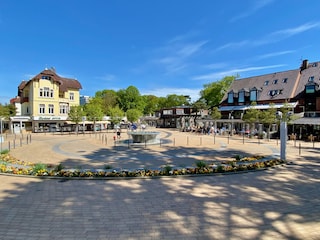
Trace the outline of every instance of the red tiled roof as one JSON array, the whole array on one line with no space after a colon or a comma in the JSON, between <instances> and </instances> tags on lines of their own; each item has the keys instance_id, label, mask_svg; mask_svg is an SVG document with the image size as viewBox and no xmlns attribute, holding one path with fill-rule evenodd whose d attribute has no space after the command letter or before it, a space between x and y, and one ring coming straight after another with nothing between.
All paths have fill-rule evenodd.
<instances>
[{"instance_id":1,"label":"red tiled roof","mask_svg":"<svg viewBox=\"0 0 320 240\"><path fill-rule=\"evenodd\" d=\"M27 82L28 81L22 81L19 86L18 89L19 91L23 90L26 85L35 80L41 79L44 76L48 76L55 82L59 83L59 90L63 92L69 91L67 90L69 89L78 89L76 90L82 89L82 87L79 81L75 79L65 78L62 77L55 73L53 70L46 69L40 73Z\"/></svg>"}]
</instances>

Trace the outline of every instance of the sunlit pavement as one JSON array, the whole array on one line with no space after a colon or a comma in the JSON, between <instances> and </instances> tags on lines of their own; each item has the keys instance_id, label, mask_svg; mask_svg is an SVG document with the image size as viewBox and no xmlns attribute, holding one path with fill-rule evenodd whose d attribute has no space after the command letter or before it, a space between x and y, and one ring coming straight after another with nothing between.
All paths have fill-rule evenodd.
<instances>
[{"instance_id":1,"label":"sunlit pavement","mask_svg":"<svg viewBox=\"0 0 320 240\"><path fill-rule=\"evenodd\" d=\"M0 239L320 239L320 169L319 146L304 145L299 156L299 150L288 142L287 158L292 164L255 172L201 177L174 178L170 177L154 179L112 180L56 180L0 175ZM277 144L273 142L260 144L253 142L242 143L240 139L227 142L227 138L217 138L212 150L218 159L232 152L247 152L277 154ZM183 155L192 146L191 151L209 148L212 143L205 145L205 139L192 143L191 135L187 147L177 140L180 133L173 133L171 137L176 137L174 147L172 139L170 146L140 150L137 156L143 158L143 153L152 151L156 154L168 154L173 149ZM72 146L59 146L60 151L55 151L40 149L44 162L49 161L48 154L58 158L60 162L78 164L90 159L89 155L77 162L75 156L79 151L72 150ZM36 147L44 148L44 141L34 140L31 144L12 151L18 156L23 150L26 157ZM87 145L81 145L81 151L88 152L90 144L97 147L101 146L100 139L91 139ZM66 140L74 141L74 136ZM50 142L52 147L58 144ZM63 151L71 155L62 155ZM33 157L38 160L36 152ZM191 156L194 160L199 156ZM79 137L78 144L82 143ZM100 154L95 152L97 158ZM149 162L148 158L143 163ZM101 163L98 161L92 165Z\"/></svg>"}]
</instances>

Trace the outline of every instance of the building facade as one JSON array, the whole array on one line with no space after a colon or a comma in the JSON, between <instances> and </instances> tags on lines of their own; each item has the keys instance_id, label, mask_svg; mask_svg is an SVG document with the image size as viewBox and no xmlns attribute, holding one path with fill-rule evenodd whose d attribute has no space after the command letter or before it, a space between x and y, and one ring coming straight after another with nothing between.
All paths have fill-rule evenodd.
<instances>
[{"instance_id":1,"label":"building facade","mask_svg":"<svg viewBox=\"0 0 320 240\"><path fill-rule=\"evenodd\" d=\"M65 78L58 75L54 69L46 69L27 81L22 81L18 87L18 96L10 101L20 108L17 115L11 118L11 132L20 132L25 130L34 132L51 131L64 127L67 120L69 111L71 106L76 106L80 104L80 94L79 92L82 87L79 81L75 79Z\"/></svg>"},{"instance_id":2,"label":"building facade","mask_svg":"<svg viewBox=\"0 0 320 240\"><path fill-rule=\"evenodd\" d=\"M310 134L320 135L320 92L319 88L320 80L320 62L309 63L308 60L303 60L300 68L286 71L273 73L241 79L235 80L232 84L222 100L219 109L222 114L222 121L228 123L238 121L238 128L244 128L243 124L241 120L244 114L251 106L253 102L258 103L254 107L262 110L267 109L272 105L279 110L283 107L287 107L291 108L291 112L296 115L297 119L291 122L290 132L297 134L300 138L304 138Z\"/></svg>"}]
</instances>

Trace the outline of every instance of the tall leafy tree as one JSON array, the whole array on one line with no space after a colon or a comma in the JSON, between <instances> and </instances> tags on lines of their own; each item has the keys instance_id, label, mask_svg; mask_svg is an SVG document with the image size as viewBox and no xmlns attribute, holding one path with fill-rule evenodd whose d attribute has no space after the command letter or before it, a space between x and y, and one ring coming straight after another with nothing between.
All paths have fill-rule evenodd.
<instances>
[{"instance_id":1,"label":"tall leafy tree","mask_svg":"<svg viewBox=\"0 0 320 240\"><path fill-rule=\"evenodd\" d=\"M152 114L154 114L156 110L159 110L159 98L153 95L143 95L142 98L145 104L144 111L143 109L143 114L147 115Z\"/></svg>"},{"instance_id":2,"label":"tall leafy tree","mask_svg":"<svg viewBox=\"0 0 320 240\"><path fill-rule=\"evenodd\" d=\"M142 115L142 114L139 110L135 109L129 109L126 113L128 121L133 122L137 121Z\"/></svg>"},{"instance_id":3,"label":"tall leafy tree","mask_svg":"<svg viewBox=\"0 0 320 240\"><path fill-rule=\"evenodd\" d=\"M119 124L121 120L124 115L124 112L117 106L109 108L107 113L110 117L111 118L111 122L114 124Z\"/></svg>"},{"instance_id":4,"label":"tall leafy tree","mask_svg":"<svg viewBox=\"0 0 320 240\"><path fill-rule=\"evenodd\" d=\"M70 120L76 124L76 126L75 130L78 134L79 128L79 124L82 120L82 119L85 115L84 111L83 110L83 106L71 106L68 116Z\"/></svg>"},{"instance_id":5,"label":"tall leafy tree","mask_svg":"<svg viewBox=\"0 0 320 240\"><path fill-rule=\"evenodd\" d=\"M232 83L238 76L227 76L222 79L218 81L207 84L204 85L204 89L200 91L200 98L204 100L209 107L218 106L223 98L225 94L231 85Z\"/></svg>"},{"instance_id":6,"label":"tall leafy tree","mask_svg":"<svg viewBox=\"0 0 320 240\"><path fill-rule=\"evenodd\" d=\"M96 98L100 98L101 100L102 107L105 114L106 114L109 108L113 108L114 107L118 104L117 100L118 100L117 92L113 90L107 89L104 90L95 92L95 96Z\"/></svg>"},{"instance_id":7,"label":"tall leafy tree","mask_svg":"<svg viewBox=\"0 0 320 240\"><path fill-rule=\"evenodd\" d=\"M277 119L276 118L276 109L274 105L275 104L270 104L268 109L260 112L260 117L259 115L260 121L260 122L266 125L267 125L267 136L269 140L270 138L270 131L272 124L276 123Z\"/></svg>"},{"instance_id":8,"label":"tall leafy tree","mask_svg":"<svg viewBox=\"0 0 320 240\"><path fill-rule=\"evenodd\" d=\"M84 110L89 121L93 121L94 131L96 131L95 125L96 127L96 122L102 120L102 118L104 114L104 112L102 108L101 99L97 98L92 98L89 103L84 106Z\"/></svg>"},{"instance_id":9,"label":"tall leafy tree","mask_svg":"<svg viewBox=\"0 0 320 240\"><path fill-rule=\"evenodd\" d=\"M248 110L247 110L243 116L242 120L250 125L251 132L253 132L255 128L255 124L258 123L259 123L260 115L261 111L260 110L256 108L257 103L255 102L253 102Z\"/></svg>"},{"instance_id":10,"label":"tall leafy tree","mask_svg":"<svg viewBox=\"0 0 320 240\"><path fill-rule=\"evenodd\" d=\"M121 109L125 112L130 109L137 109L141 111L142 112L145 106L145 103L142 98L139 91L136 87L132 86L129 86L129 87L125 89L121 89L117 92L118 98L118 102L120 109Z\"/></svg>"}]
</instances>

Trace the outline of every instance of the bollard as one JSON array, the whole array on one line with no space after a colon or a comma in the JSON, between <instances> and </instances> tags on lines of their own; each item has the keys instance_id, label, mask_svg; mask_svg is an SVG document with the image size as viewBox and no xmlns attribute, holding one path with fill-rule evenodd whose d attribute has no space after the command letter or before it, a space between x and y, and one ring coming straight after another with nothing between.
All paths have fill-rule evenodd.
<instances>
[{"instance_id":1,"label":"bollard","mask_svg":"<svg viewBox=\"0 0 320 240\"><path fill-rule=\"evenodd\" d=\"M299 143L299 156L301 156L301 143Z\"/></svg>"},{"instance_id":2,"label":"bollard","mask_svg":"<svg viewBox=\"0 0 320 240\"><path fill-rule=\"evenodd\" d=\"M216 142L216 133L214 133L214 145Z\"/></svg>"},{"instance_id":3,"label":"bollard","mask_svg":"<svg viewBox=\"0 0 320 240\"><path fill-rule=\"evenodd\" d=\"M159 140L160 147L161 149L161 137Z\"/></svg>"},{"instance_id":4,"label":"bollard","mask_svg":"<svg viewBox=\"0 0 320 240\"><path fill-rule=\"evenodd\" d=\"M173 140L173 146L175 146L175 137Z\"/></svg>"},{"instance_id":5,"label":"bollard","mask_svg":"<svg viewBox=\"0 0 320 240\"><path fill-rule=\"evenodd\" d=\"M15 150L15 138L13 141L13 147Z\"/></svg>"},{"instance_id":6,"label":"bollard","mask_svg":"<svg viewBox=\"0 0 320 240\"><path fill-rule=\"evenodd\" d=\"M202 146L202 137L200 137L200 146Z\"/></svg>"},{"instance_id":7,"label":"bollard","mask_svg":"<svg viewBox=\"0 0 320 240\"><path fill-rule=\"evenodd\" d=\"M145 150L147 146L146 142L147 142L145 139Z\"/></svg>"},{"instance_id":8,"label":"bollard","mask_svg":"<svg viewBox=\"0 0 320 240\"><path fill-rule=\"evenodd\" d=\"M22 138L20 138L20 147L22 147Z\"/></svg>"},{"instance_id":9,"label":"bollard","mask_svg":"<svg viewBox=\"0 0 320 240\"><path fill-rule=\"evenodd\" d=\"M313 138L313 150L315 147L315 142Z\"/></svg>"},{"instance_id":10,"label":"bollard","mask_svg":"<svg viewBox=\"0 0 320 240\"><path fill-rule=\"evenodd\" d=\"M27 145L29 142L29 136L27 134L26 141L27 139Z\"/></svg>"},{"instance_id":11,"label":"bollard","mask_svg":"<svg viewBox=\"0 0 320 240\"><path fill-rule=\"evenodd\" d=\"M228 135L228 145L229 143L230 135Z\"/></svg>"},{"instance_id":12,"label":"bollard","mask_svg":"<svg viewBox=\"0 0 320 240\"><path fill-rule=\"evenodd\" d=\"M187 136L187 147L189 144L189 136Z\"/></svg>"},{"instance_id":13,"label":"bollard","mask_svg":"<svg viewBox=\"0 0 320 240\"><path fill-rule=\"evenodd\" d=\"M8 146L9 152L11 150L10 141L8 142Z\"/></svg>"}]
</instances>

